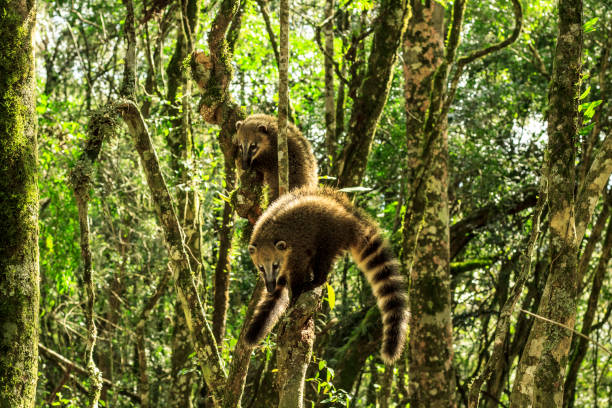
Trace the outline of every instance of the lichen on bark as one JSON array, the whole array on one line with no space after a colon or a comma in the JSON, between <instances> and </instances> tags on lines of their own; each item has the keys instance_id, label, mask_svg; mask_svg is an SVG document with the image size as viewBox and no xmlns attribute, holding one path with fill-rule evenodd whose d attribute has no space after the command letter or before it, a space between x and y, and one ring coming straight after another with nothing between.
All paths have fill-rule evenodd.
<instances>
[{"instance_id":1,"label":"lichen on bark","mask_svg":"<svg viewBox=\"0 0 612 408\"><path fill-rule=\"evenodd\" d=\"M35 18L35 6L33 1L13 0L4 3L0 15L0 123L0 330L0 407L34 407L37 377L38 341L39 275L38 258L38 216L39 204L37 178L37 146L34 83L34 58L32 46L32 34Z\"/></svg>"},{"instance_id":2,"label":"lichen on bark","mask_svg":"<svg viewBox=\"0 0 612 408\"><path fill-rule=\"evenodd\" d=\"M542 176L547 178L550 225L549 254L550 270L537 315L563 324L567 329L536 318L519 364L510 400L510 407L534 406L553 407L562 406L563 392L563 383L572 333L575 322L577 294L577 246L582 237L576 234L576 205L574 191L576 173L575 166L566 164L575 162L576 151L579 83L581 68L582 33L582 0L560 0L559 5L559 31L555 53L553 73L549 91L547 173ZM591 214L582 214L580 216L590 220Z\"/></svg>"}]
</instances>

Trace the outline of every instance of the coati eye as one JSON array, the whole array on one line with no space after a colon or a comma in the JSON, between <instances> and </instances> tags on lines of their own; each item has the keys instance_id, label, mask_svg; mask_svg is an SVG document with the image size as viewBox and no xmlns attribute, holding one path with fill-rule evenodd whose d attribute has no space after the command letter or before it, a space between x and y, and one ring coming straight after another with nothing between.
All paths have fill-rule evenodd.
<instances>
[{"instance_id":1,"label":"coati eye","mask_svg":"<svg viewBox=\"0 0 612 408\"><path fill-rule=\"evenodd\" d=\"M251 144L249 148L251 149L249 150L256 151L257 149L257 145L255 144Z\"/></svg>"},{"instance_id":2,"label":"coati eye","mask_svg":"<svg viewBox=\"0 0 612 408\"><path fill-rule=\"evenodd\" d=\"M279 262L274 262L273 265L273 267L275 270L279 268Z\"/></svg>"},{"instance_id":3,"label":"coati eye","mask_svg":"<svg viewBox=\"0 0 612 408\"><path fill-rule=\"evenodd\" d=\"M265 269L263 265L259 265L258 267L261 272L265 272Z\"/></svg>"}]
</instances>

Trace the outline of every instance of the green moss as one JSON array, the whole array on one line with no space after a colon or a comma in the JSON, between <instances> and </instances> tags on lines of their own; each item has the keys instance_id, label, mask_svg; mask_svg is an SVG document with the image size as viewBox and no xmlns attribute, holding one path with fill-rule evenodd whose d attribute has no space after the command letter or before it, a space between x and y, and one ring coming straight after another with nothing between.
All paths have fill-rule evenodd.
<instances>
[{"instance_id":1,"label":"green moss","mask_svg":"<svg viewBox=\"0 0 612 408\"><path fill-rule=\"evenodd\" d=\"M31 32L34 10L26 10L31 14L24 16L15 10L15 4L11 3L0 8L0 110L0 234L5 245L0 245L0 347L3 351L0 355L0 407L11 406L33 406L36 381L37 358L38 274L38 245L37 228L38 216L37 159L33 89L33 55L31 45Z\"/></svg>"}]
</instances>

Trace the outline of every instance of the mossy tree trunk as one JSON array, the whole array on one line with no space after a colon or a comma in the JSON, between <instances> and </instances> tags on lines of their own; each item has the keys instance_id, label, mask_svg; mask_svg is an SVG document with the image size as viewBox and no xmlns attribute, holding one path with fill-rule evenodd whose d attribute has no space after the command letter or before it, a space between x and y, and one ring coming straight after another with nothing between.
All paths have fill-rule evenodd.
<instances>
[{"instance_id":1,"label":"mossy tree trunk","mask_svg":"<svg viewBox=\"0 0 612 408\"><path fill-rule=\"evenodd\" d=\"M450 312L450 261L448 201L448 148L447 133L443 122L438 129L440 133L430 151L432 168L422 188L417 191L408 191L408 195L413 197L413 207L422 226L420 233L414 234L419 225L409 225L403 232L414 235L404 237L403 263L412 263L410 277L410 295L411 313L409 345L409 384L411 407L453 407L455 386L452 373L452 328ZM404 41L404 69L407 118L407 141L409 169L418 169L423 166L422 147L424 136L423 130L429 107L434 74L441 63L444 51L443 38L443 12L440 5L434 2L429 7L422 5L420 1L413 1L413 19ZM417 243L414 252L410 251L408 241ZM444 90L439 87L432 91L440 95ZM413 180L409 174L408 186L412 186Z\"/></svg>"},{"instance_id":2,"label":"mossy tree trunk","mask_svg":"<svg viewBox=\"0 0 612 408\"><path fill-rule=\"evenodd\" d=\"M583 236L577 236L575 185L576 173L574 165L567 165L575 162L576 153L579 85L581 69L582 31L582 0L559 0L559 29L549 96L548 127L548 160L546 172L550 218L549 235L550 271L538 311L538 315L562 324L565 328L536 319L519 363L510 401L512 407L538 406L543 407L562 407L564 378L572 335L576 315L577 282L577 240Z\"/></svg>"},{"instance_id":3,"label":"mossy tree trunk","mask_svg":"<svg viewBox=\"0 0 612 408\"><path fill-rule=\"evenodd\" d=\"M452 407L456 405L454 376L452 366L453 347L451 311L449 211L448 204L448 151L447 114L464 67L472 61L510 45L517 39L521 29L522 11L519 1L513 0L515 25L511 35L504 40L471 53L467 56L455 59L461 33L466 0L456 0L453 5L453 12L446 47L442 59L442 14L435 4L415 4L415 18L414 31L408 34L406 43L415 49L407 55L407 63L405 67L408 126L407 146L409 154L410 172L408 183L402 247L402 260L410 277L410 299L411 309L409 347L409 384L411 407ZM449 81L450 69L455 64L454 77Z\"/></svg>"},{"instance_id":4,"label":"mossy tree trunk","mask_svg":"<svg viewBox=\"0 0 612 408\"><path fill-rule=\"evenodd\" d=\"M0 127L0 407L34 407L37 378L38 340L39 280L38 222L39 202L37 179L37 146L34 80L34 58L32 44L32 33L36 15L35 0L11 0L3 2L0 21Z\"/></svg>"}]
</instances>

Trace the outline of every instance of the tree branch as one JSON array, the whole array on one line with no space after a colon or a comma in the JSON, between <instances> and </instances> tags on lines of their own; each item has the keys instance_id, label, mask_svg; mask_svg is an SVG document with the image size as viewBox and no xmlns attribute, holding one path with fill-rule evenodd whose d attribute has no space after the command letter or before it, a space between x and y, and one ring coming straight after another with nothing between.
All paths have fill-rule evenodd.
<instances>
[{"instance_id":1,"label":"tree branch","mask_svg":"<svg viewBox=\"0 0 612 408\"><path fill-rule=\"evenodd\" d=\"M537 202L537 186L528 186L514 196L510 197L503 202L498 204L494 203L489 204L473 212L451 226L450 231L451 259L458 255L459 253L474 236L474 231L498 220L502 217L516 214L528 208L535 206Z\"/></svg>"},{"instance_id":2,"label":"tree branch","mask_svg":"<svg viewBox=\"0 0 612 408\"><path fill-rule=\"evenodd\" d=\"M455 72L451 81L450 89L446 97L444 102L441 116L445 117L451 105L458 86L459 80L465 67L472 62L494 52L498 51L510 45L515 42L519 35L522 27L522 8L519 0L511 0L513 6L513 10L515 21L513 32L508 38L498 43L473 52L466 56L462 57L457 60Z\"/></svg>"}]
</instances>

